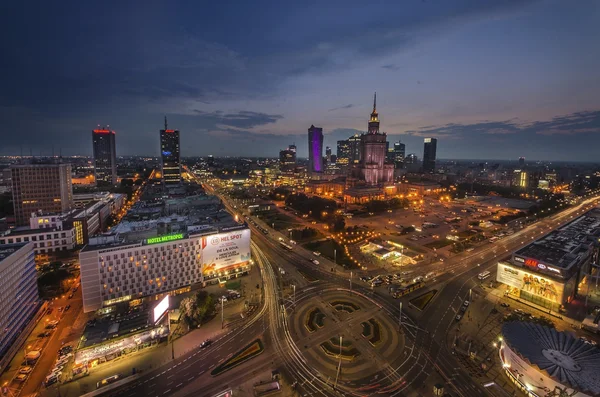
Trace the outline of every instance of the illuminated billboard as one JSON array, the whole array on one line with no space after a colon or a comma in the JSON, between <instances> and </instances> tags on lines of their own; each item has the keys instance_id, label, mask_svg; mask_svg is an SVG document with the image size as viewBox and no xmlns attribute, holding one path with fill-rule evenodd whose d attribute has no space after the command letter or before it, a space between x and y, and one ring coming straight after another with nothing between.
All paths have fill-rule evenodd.
<instances>
[{"instance_id":1,"label":"illuminated billboard","mask_svg":"<svg viewBox=\"0 0 600 397\"><path fill-rule=\"evenodd\" d=\"M518 267L513 266L509 264L500 262L497 271L497 281L514 288L511 292L518 296L522 291L545 299L557 303L563 303L562 300L564 288L563 284L550 279L538 273L533 273Z\"/></svg>"},{"instance_id":2,"label":"illuminated billboard","mask_svg":"<svg viewBox=\"0 0 600 397\"><path fill-rule=\"evenodd\" d=\"M218 274L230 268L247 264L251 260L250 247L250 229L240 230L222 233L202 237L201 243L202 251L201 257L202 265L202 271L204 275Z\"/></svg>"},{"instance_id":3,"label":"illuminated billboard","mask_svg":"<svg viewBox=\"0 0 600 397\"><path fill-rule=\"evenodd\" d=\"M157 323L164 314L169 308L169 295L167 295L154 307L153 311L154 317L153 317L155 325Z\"/></svg>"},{"instance_id":4,"label":"illuminated billboard","mask_svg":"<svg viewBox=\"0 0 600 397\"><path fill-rule=\"evenodd\" d=\"M147 239L146 242L148 245L167 242L178 240L184 238L184 234L182 233L176 233L178 234L174 234L157 237Z\"/></svg>"}]
</instances>

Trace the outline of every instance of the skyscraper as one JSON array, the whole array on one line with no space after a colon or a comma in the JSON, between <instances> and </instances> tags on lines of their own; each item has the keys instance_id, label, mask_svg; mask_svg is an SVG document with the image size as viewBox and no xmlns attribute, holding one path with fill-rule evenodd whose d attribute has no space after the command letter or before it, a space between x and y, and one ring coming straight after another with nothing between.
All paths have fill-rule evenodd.
<instances>
[{"instance_id":1,"label":"skyscraper","mask_svg":"<svg viewBox=\"0 0 600 397\"><path fill-rule=\"evenodd\" d=\"M281 150L279 155L280 159L280 165L285 168L289 168L290 166L294 166L296 163L296 146L294 145L290 145L287 149Z\"/></svg>"},{"instance_id":2,"label":"skyscraper","mask_svg":"<svg viewBox=\"0 0 600 397\"><path fill-rule=\"evenodd\" d=\"M404 164L405 152L405 144L404 144L399 141L399 142L394 143L394 158L393 160L395 168L403 168Z\"/></svg>"},{"instance_id":3,"label":"skyscraper","mask_svg":"<svg viewBox=\"0 0 600 397\"><path fill-rule=\"evenodd\" d=\"M180 137L179 130L168 129L167 120L165 115L165 128L160 131L161 156L162 162L162 177L165 184L176 184L180 183L181 179L180 148Z\"/></svg>"},{"instance_id":4,"label":"skyscraper","mask_svg":"<svg viewBox=\"0 0 600 397\"><path fill-rule=\"evenodd\" d=\"M308 138L309 160L309 172L323 172L323 159L322 155L323 143L323 135L322 128L314 127L316 126L312 125L308 130Z\"/></svg>"},{"instance_id":5,"label":"skyscraper","mask_svg":"<svg viewBox=\"0 0 600 397\"><path fill-rule=\"evenodd\" d=\"M331 147L327 146L325 152L325 157L328 164L332 162L332 157L331 159L332 153Z\"/></svg>"},{"instance_id":6,"label":"skyscraper","mask_svg":"<svg viewBox=\"0 0 600 397\"><path fill-rule=\"evenodd\" d=\"M337 141L337 152L336 150L337 158L337 164L341 166L346 166L349 164L350 160L350 144L348 140L341 140Z\"/></svg>"},{"instance_id":7,"label":"skyscraper","mask_svg":"<svg viewBox=\"0 0 600 397\"><path fill-rule=\"evenodd\" d=\"M379 133L379 120L376 108L376 96L375 94L373 108L368 124L368 133L361 135L361 157L360 164L354 173L355 177L359 177L367 183L367 185L373 186L393 181L393 165L386 162L386 148L387 138L386 133Z\"/></svg>"},{"instance_id":8,"label":"skyscraper","mask_svg":"<svg viewBox=\"0 0 600 397\"><path fill-rule=\"evenodd\" d=\"M106 183L114 185L117 183L116 150L116 139L115 132L106 127L102 129L95 129L92 131L94 163L95 179L97 184Z\"/></svg>"},{"instance_id":9,"label":"skyscraper","mask_svg":"<svg viewBox=\"0 0 600 397\"><path fill-rule=\"evenodd\" d=\"M360 163L361 157L361 138L358 134L354 134L356 135L351 136L348 140L350 148L349 163L352 164L356 164Z\"/></svg>"},{"instance_id":10,"label":"skyscraper","mask_svg":"<svg viewBox=\"0 0 600 397\"><path fill-rule=\"evenodd\" d=\"M525 159L524 157L520 157L519 160L519 167L523 168L525 165Z\"/></svg>"},{"instance_id":11,"label":"skyscraper","mask_svg":"<svg viewBox=\"0 0 600 397\"><path fill-rule=\"evenodd\" d=\"M11 169L13 204L17 225L29 225L29 219L32 213L40 210L46 213L61 213L73 209L71 170L71 164L29 164L27 165L12 165Z\"/></svg>"},{"instance_id":12,"label":"skyscraper","mask_svg":"<svg viewBox=\"0 0 600 397\"><path fill-rule=\"evenodd\" d=\"M436 154L437 138L425 138L424 141L423 166L423 172L427 173L431 173L435 172L436 160Z\"/></svg>"}]
</instances>

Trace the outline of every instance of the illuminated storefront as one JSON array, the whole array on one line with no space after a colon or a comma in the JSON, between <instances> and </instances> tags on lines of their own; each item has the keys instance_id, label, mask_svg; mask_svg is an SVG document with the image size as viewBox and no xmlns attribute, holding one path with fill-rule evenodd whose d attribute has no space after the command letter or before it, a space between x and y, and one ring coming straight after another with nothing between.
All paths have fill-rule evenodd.
<instances>
[{"instance_id":1,"label":"illuminated storefront","mask_svg":"<svg viewBox=\"0 0 600 397\"><path fill-rule=\"evenodd\" d=\"M169 335L169 330L167 325L161 325L151 329L128 336L116 339L114 339L81 349L76 351L75 356L75 364L85 365L92 367L114 359L123 355L140 350L158 343Z\"/></svg>"},{"instance_id":2,"label":"illuminated storefront","mask_svg":"<svg viewBox=\"0 0 600 397\"><path fill-rule=\"evenodd\" d=\"M531 271L525 269L506 262L499 262L497 270L497 281L506 285L506 293L555 311L559 310L560 306L569 301L574 297L575 289L575 277L565 281L550 277L550 276Z\"/></svg>"}]
</instances>

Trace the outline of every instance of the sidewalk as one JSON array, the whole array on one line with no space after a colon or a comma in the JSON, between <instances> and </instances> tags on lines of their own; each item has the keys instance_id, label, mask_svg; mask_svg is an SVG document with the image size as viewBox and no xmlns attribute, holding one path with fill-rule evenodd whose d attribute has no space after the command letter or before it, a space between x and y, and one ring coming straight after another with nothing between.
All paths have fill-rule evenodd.
<instances>
[{"instance_id":1,"label":"sidewalk","mask_svg":"<svg viewBox=\"0 0 600 397\"><path fill-rule=\"evenodd\" d=\"M513 301L523 305L527 306L540 312L540 314L547 315L552 317L551 319L555 321L559 320L571 325L579 326L581 322L574 319L568 317L563 313L559 313L548 309L531 302L521 299L515 297L510 295L505 295L501 288L494 288L487 294L486 299L493 302L497 302L502 299L509 301Z\"/></svg>"}]
</instances>

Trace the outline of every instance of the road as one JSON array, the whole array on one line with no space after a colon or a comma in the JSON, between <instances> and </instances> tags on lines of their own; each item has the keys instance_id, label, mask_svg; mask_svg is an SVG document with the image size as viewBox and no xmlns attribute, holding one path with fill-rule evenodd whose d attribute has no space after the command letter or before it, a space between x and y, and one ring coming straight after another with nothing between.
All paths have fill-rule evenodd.
<instances>
[{"instance_id":1,"label":"road","mask_svg":"<svg viewBox=\"0 0 600 397\"><path fill-rule=\"evenodd\" d=\"M275 268L282 266L292 273L299 270L321 280L322 289L347 287L349 274L333 273L326 270L330 264L320 267L312 265L307 259L307 251L299 247L292 252L285 251L272 239L255 230L253 234L253 256L263 272L265 304L257 314L245 324L205 350L198 349L156 370L141 376L134 382L109 394L113 395L150 397L175 394L180 395L207 395L239 384L248 377L248 368L256 372L282 364L292 380L298 381L300 390L306 395L373 395L377 393L400 397L423 387L434 368L454 387L455 394L464 397L486 395L486 390L472 381L446 347L444 340L454 318L458 303L463 301L472 287L478 284L476 275L485 269L492 269L499 258L528 243L587 210L593 199L589 199L579 206L543 220L500 241L480 248L467 255L461 254L444 263L444 276L438 278L440 295L435 299L443 305L431 305L423 315L417 316L409 311L403 328L406 336L406 347L411 353L398 367L382 369L382 378L375 384L365 381L361 386L362 390L341 385L334 392L332 383L326 381L323 375L315 372L306 362L287 330L287 314L281 283ZM209 374L211 369L240 347L252 341L258 336L263 336L270 351L212 380ZM398 301L381 289L372 290L363 285L355 285L354 290L365 295L395 318L399 316ZM237 212L224 199L224 203L232 213ZM299 282L299 290L302 277L295 277Z\"/></svg>"}]
</instances>

